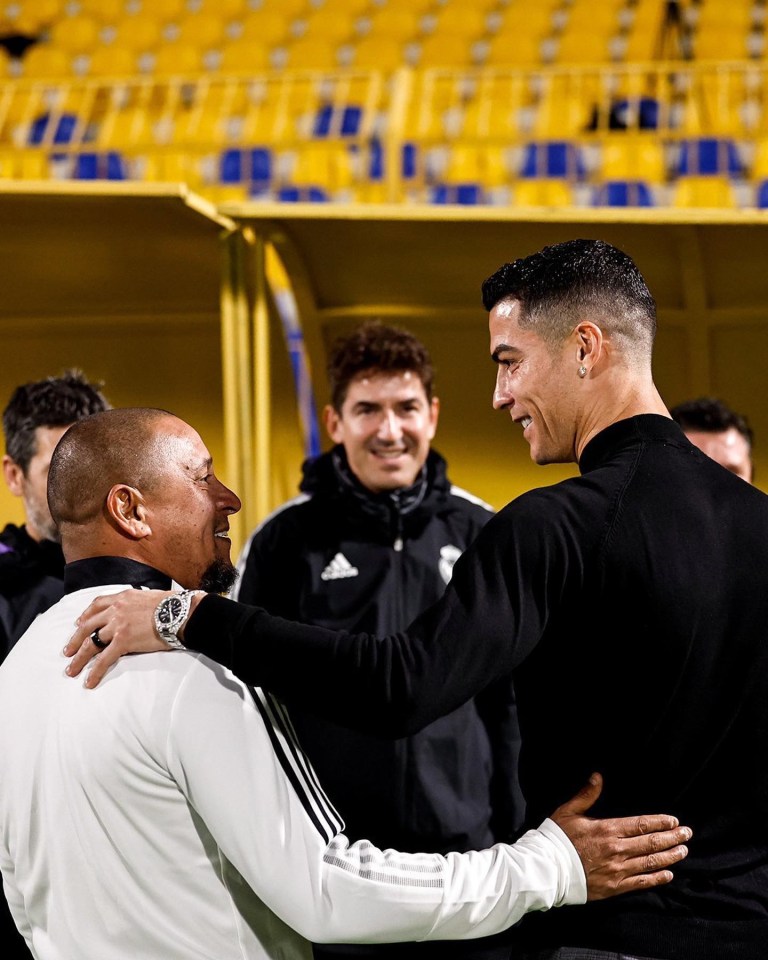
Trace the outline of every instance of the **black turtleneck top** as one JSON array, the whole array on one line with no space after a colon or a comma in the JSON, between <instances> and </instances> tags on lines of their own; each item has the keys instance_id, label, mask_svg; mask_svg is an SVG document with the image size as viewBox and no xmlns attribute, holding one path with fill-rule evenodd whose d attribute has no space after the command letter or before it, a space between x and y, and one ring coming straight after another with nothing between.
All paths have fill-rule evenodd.
<instances>
[{"instance_id":1,"label":"black turtleneck top","mask_svg":"<svg viewBox=\"0 0 768 960\"><path fill-rule=\"evenodd\" d=\"M654 890L526 918L514 933L526 946L576 945L670 960L763 960L768 931L768 498L693 448L671 419L647 414L613 424L591 440L580 459L581 476L520 496L492 519L456 565L445 597L403 632L383 638L298 625L217 597L202 602L185 630L185 641L281 696L299 696L315 710L344 723L381 734L402 735L450 710L503 673L514 670L523 743L521 775L532 822L552 811L598 769L606 779L596 816L670 812L695 830L688 859L676 869L674 883Z\"/></svg>"}]
</instances>

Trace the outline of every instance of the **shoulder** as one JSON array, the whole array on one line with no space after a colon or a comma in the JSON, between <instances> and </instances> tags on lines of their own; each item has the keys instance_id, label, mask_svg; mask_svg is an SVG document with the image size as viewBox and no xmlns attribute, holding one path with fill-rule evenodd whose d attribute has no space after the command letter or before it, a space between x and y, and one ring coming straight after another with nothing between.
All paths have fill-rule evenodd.
<instances>
[{"instance_id":1,"label":"shoulder","mask_svg":"<svg viewBox=\"0 0 768 960\"><path fill-rule=\"evenodd\" d=\"M466 490L452 483L447 494L459 509L464 509L468 512L483 517L487 520L495 511L492 506L480 498L472 494Z\"/></svg>"}]
</instances>

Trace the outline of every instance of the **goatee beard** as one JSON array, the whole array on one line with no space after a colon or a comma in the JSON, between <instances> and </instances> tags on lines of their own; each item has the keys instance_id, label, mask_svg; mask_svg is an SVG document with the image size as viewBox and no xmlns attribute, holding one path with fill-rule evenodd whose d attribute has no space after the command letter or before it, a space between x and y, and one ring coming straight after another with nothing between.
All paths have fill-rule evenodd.
<instances>
[{"instance_id":1,"label":"goatee beard","mask_svg":"<svg viewBox=\"0 0 768 960\"><path fill-rule=\"evenodd\" d=\"M228 592L236 581L239 574L234 565L229 561L221 559L216 559L205 571L200 581L199 588L208 593L220 594Z\"/></svg>"}]
</instances>

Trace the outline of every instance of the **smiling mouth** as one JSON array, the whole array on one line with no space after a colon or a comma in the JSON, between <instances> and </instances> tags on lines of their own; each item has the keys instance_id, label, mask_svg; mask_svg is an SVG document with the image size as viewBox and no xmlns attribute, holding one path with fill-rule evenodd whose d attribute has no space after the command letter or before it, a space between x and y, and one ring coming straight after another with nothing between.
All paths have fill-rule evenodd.
<instances>
[{"instance_id":1,"label":"smiling mouth","mask_svg":"<svg viewBox=\"0 0 768 960\"><path fill-rule=\"evenodd\" d=\"M215 537L217 538L229 540L229 529L221 531L215 532Z\"/></svg>"}]
</instances>

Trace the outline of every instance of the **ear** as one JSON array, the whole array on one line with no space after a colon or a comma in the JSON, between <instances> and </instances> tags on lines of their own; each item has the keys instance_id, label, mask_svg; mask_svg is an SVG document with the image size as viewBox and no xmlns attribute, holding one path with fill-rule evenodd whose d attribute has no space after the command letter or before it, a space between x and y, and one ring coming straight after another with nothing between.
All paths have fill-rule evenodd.
<instances>
[{"instance_id":1,"label":"ear","mask_svg":"<svg viewBox=\"0 0 768 960\"><path fill-rule=\"evenodd\" d=\"M23 496L23 488L24 474L22 468L7 454L3 456L2 464L5 481L11 493L15 496L19 497Z\"/></svg>"},{"instance_id":2,"label":"ear","mask_svg":"<svg viewBox=\"0 0 768 960\"><path fill-rule=\"evenodd\" d=\"M344 430L341 416L335 408L331 405L326 405L323 411L323 417L327 433L333 442L339 444L343 443L344 434Z\"/></svg>"},{"instance_id":3,"label":"ear","mask_svg":"<svg viewBox=\"0 0 768 960\"><path fill-rule=\"evenodd\" d=\"M105 509L109 519L119 532L133 540L142 540L153 532L147 520L147 510L144 498L140 491L125 484L119 484L112 487L107 495L105 502Z\"/></svg>"},{"instance_id":4,"label":"ear","mask_svg":"<svg viewBox=\"0 0 768 960\"><path fill-rule=\"evenodd\" d=\"M581 321L574 330L574 335L576 342L576 359L578 364L585 366L588 370L592 369L602 356L605 348L604 336L600 327L592 321Z\"/></svg>"},{"instance_id":5,"label":"ear","mask_svg":"<svg viewBox=\"0 0 768 960\"><path fill-rule=\"evenodd\" d=\"M436 432L439 417L440 407L440 403L439 398L433 397L429 406L429 412L430 428L428 436L429 440L433 440Z\"/></svg>"}]
</instances>

